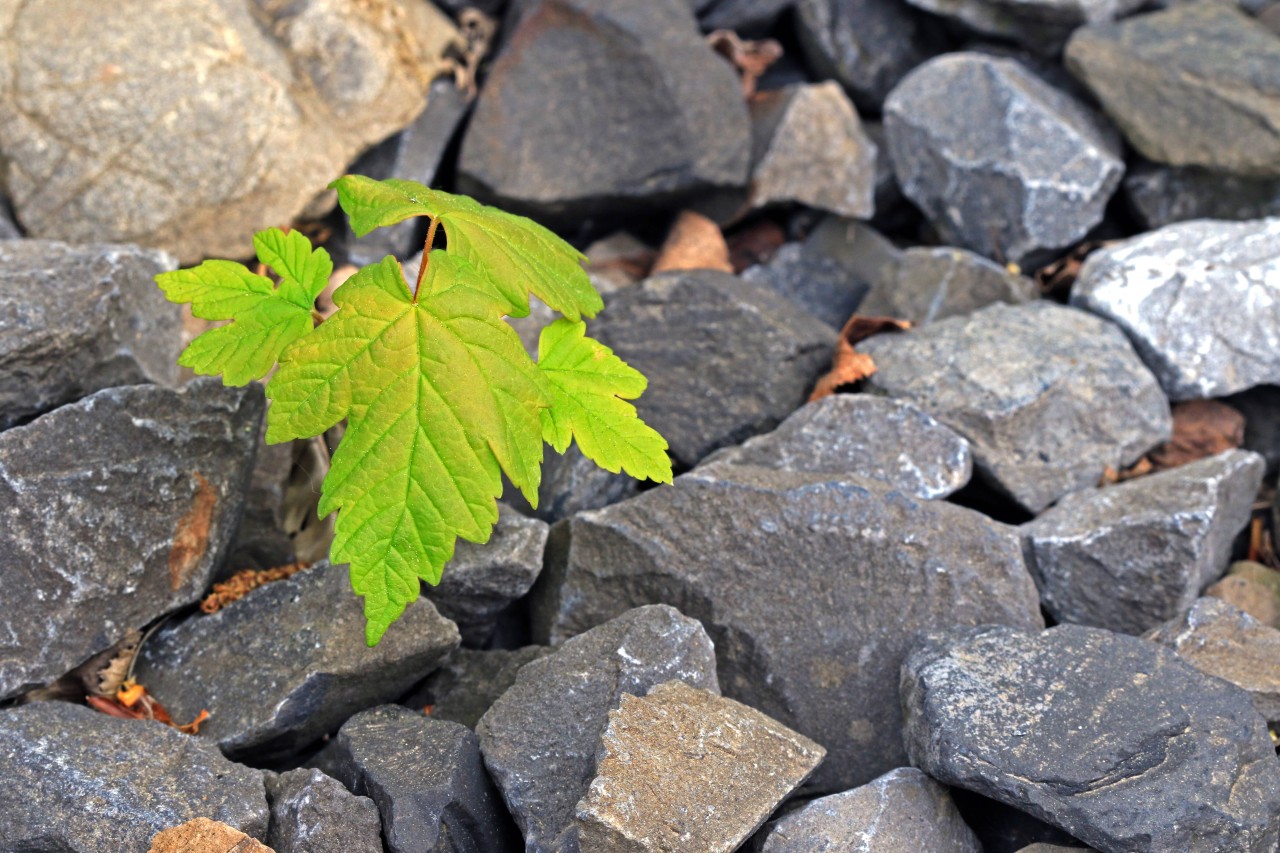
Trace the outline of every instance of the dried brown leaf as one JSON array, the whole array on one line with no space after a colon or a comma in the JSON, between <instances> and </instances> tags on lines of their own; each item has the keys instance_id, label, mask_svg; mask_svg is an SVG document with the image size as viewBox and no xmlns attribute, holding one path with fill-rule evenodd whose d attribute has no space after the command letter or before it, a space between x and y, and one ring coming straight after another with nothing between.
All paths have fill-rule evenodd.
<instances>
[{"instance_id":1,"label":"dried brown leaf","mask_svg":"<svg viewBox=\"0 0 1280 853\"><path fill-rule=\"evenodd\" d=\"M835 393L838 388L857 382L875 373L876 365L870 356L855 349L856 345L867 338L883 332L900 332L909 329L912 324L908 321L887 317L865 316L854 314L846 323L840 333L833 358L831 371L819 379L808 400L812 402Z\"/></svg>"},{"instance_id":2,"label":"dried brown leaf","mask_svg":"<svg viewBox=\"0 0 1280 853\"><path fill-rule=\"evenodd\" d=\"M89 706L100 712L116 718L155 721L171 727L189 735L197 735L200 725L210 717L209 711L202 709L191 723L177 724L163 705L148 693L145 687L132 681L125 681L113 697L88 695L85 700Z\"/></svg>"},{"instance_id":3,"label":"dried brown leaf","mask_svg":"<svg viewBox=\"0 0 1280 853\"><path fill-rule=\"evenodd\" d=\"M1090 254L1107 244L1102 241L1089 241L1077 245L1069 250L1067 254L1037 270L1034 277L1042 293L1047 296L1064 297L1071 289L1085 260Z\"/></svg>"},{"instance_id":4,"label":"dried brown leaf","mask_svg":"<svg viewBox=\"0 0 1280 853\"><path fill-rule=\"evenodd\" d=\"M652 273L674 270L712 269L727 272L734 272L729 260L729 250L719 226L707 217L693 211L685 210L678 215L652 266Z\"/></svg>"},{"instance_id":5,"label":"dried brown leaf","mask_svg":"<svg viewBox=\"0 0 1280 853\"><path fill-rule=\"evenodd\" d=\"M736 231L727 238L730 260L734 273L740 273L749 267L768 262L787 241L786 233L779 224L771 220L763 219Z\"/></svg>"},{"instance_id":6,"label":"dried brown leaf","mask_svg":"<svg viewBox=\"0 0 1280 853\"><path fill-rule=\"evenodd\" d=\"M1244 442L1245 418L1238 410L1216 400L1195 400L1177 404L1173 408L1173 433L1171 439L1149 454L1155 470L1165 470L1240 447Z\"/></svg>"},{"instance_id":7,"label":"dried brown leaf","mask_svg":"<svg viewBox=\"0 0 1280 853\"><path fill-rule=\"evenodd\" d=\"M773 63L782 57L784 52L780 43L771 39L752 41L743 40L734 31L724 29L714 31L706 36L707 42L715 52L726 58L738 72L744 97L749 98L755 93L758 80Z\"/></svg>"},{"instance_id":8,"label":"dried brown leaf","mask_svg":"<svg viewBox=\"0 0 1280 853\"><path fill-rule=\"evenodd\" d=\"M207 614L215 613L224 607L242 598L250 592L267 583L285 579L309 567L312 563L299 561L287 565L260 570L248 569L237 572L227 581L215 584L212 590L201 602L200 609Z\"/></svg>"},{"instance_id":9,"label":"dried brown leaf","mask_svg":"<svg viewBox=\"0 0 1280 853\"><path fill-rule=\"evenodd\" d=\"M242 832L223 823L202 817L160 832L153 836L149 853L275 853L272 849Z\"/></svg>"}]
</instances>

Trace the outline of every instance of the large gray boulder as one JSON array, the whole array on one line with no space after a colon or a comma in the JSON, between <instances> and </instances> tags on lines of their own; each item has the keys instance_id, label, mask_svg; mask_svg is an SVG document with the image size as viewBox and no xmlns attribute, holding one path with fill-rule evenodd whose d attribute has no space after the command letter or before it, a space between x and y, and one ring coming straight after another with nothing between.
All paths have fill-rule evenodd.
<instances>
[{"instance_id":1,"label":"large gray boulder","mask_svg":"<svg viewBox=\"0 0 1280 853\"><path fill-rule=\"evenodd\" d=\"M1124 169L1118 137L1093 110L1069 94L1055 88L1015 60L966 51L944 55L916 69L894 89L885 104L885 124L889 153L902 190L926 215L946 243L964 247L1004 262L1017 262L1074 244L1103 219L1108 201L1120 183Z\"/></svg>"},{"instance_id":2,"label":"large gray boulder","mask_svg":"<svg viewBox=\"0 0 1280 853\"><path fill-rule=\"evenodd\" d=\"M154 834L201 816L217 820L262 841L267 835L269 816L262 772L226 760L212 743L151 721L118 719L83 706L60 702L39 702L0 711L0 771L7 783L0 787L0 848L9 851L57 851L61 853L101 853L105 851L147 851Z\"/></svg>"},{"instance_id":3,"label":"large gray boulder","mask_svg":"<svg viewBox=\"0 0 1280 853\"><path fill-rule=\"evenodd\" d=\"M109 388L0 434L0 637L0 700L53 680L164 614L194 602L203 594L228 548L243 506L264 408L261 387L226 389L217 380L203 379L178 392L151 385Z\"/></svg>"},{"instance_id":4,"label":"large gray boulder","mask_svg":"<svg viewBox=\"0 0 1280 853\"><path fill-rule=\"evenodd\" d=\"M174 386L181 376L176 362L183 345L180 307L167 303L153 276L175 268L175 259L163 253L131 246L107 245L76 246L45 240L0 240L0 429L106 387L152 382Z\"/></svg>"},{"instance_id":5,"label":"large gray boulder","mask_svg":"<svg viewBox=\"0 0 1280 853\"><path fill-rule=\"evenodd\" d=\"M553 530L546 568L533 597L535 636L558 641L599 624L632 607L663 601L702 621L714 642L722 691L822 744L830 753L809 784L822 791L846 790L905 763L894 675L916 633L938 625L1005 623L1031 629L1042 625L1037 596L1014 531L971 510L858 481L732 465L714 465L620 504L575 516Z\"/></svg>"},{"instance_id":6,"label":"large gray boulder","mask_svg":"<svg viewBox=\"0 0 1280 853\"><path fill-rule=\"evenodd\" d=\"M1039 512L1067 493L1096 485L1108 467L1120 470L1170 435L1172 424L1169 405L1158 384L1118 328L1087 313L1041 300L1020 306L997 304L965 316L949 318L902 334L879 335L862 342L858 348L872 356L879 370L867 381L870 391L910 401L970 441L977 470L992 484L1031 512Z\"/></svg>"},{"instance_id":7,"label":"large gray boulder","mask_svg":"<svg viewBox=\"0 0 1280 853\"><path fill-rule=\"evenodd\" d=\"M1280 217L1239 223L1199 220L1171 225L1095 252L1085 261L1071 293L1072 304L1103 316L1123 328L1173 401L1221 396L1262 384L1280 384Z\"/></svg>"},{"instance_id":8,"label":"large gray boulder","mask_svg":"<svg viewBox=\"0 0 1280 853\"><path fill-rule=\"evenodd\" d=\"M999 625L933 635L913 650L902 667L902 699L907 718L906 744L913 763L942 783L963 787L1021 809L1102 850L1262 853L1280 843L1280 766L1264 724L1244 690L1199 672L1170 650L1146 640L1068 624L1035 635Z\"/></svg>"}]
</instances>

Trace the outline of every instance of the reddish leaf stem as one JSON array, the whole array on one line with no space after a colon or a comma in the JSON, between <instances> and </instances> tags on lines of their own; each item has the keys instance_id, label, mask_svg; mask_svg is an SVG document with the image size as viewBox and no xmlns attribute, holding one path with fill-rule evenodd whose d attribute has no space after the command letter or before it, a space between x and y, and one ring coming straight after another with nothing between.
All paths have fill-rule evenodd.
<instances>
[{"instance_id":1,"label":"reddish leaf stem","mask_svg":"<svg viewBox=\"0 0 1280 853\"><path fill-rule=\"evenodd\" d=\"M438 223L438 218L431 217L422 255L420 266L413 294L413 303L417 302L421 287L426 273L429 260L429 255L433 244Z\"/></svg>"}]
</instances>

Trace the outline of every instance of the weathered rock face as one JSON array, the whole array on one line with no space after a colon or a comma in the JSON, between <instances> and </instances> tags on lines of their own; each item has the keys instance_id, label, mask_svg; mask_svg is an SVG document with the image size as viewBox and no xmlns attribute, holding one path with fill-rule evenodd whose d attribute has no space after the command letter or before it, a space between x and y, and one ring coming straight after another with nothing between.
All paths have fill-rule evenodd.
<instances>
[{"instance_id":1,"label":"weathered rock face","mask_svg":"<svg viewBox=\"0 0 1280 853\"><path fill-rule=\"evenodd\" d=\"M915 7L961 22L979 33L1012 39L1033 51L1043 54L1056 55L1074 30L1083 25L1104 22L1129 14L1143 5L1139 0L1011 0L908 0Z\"/></svg>"},{"instance_id":2,"label":"weathered rock face","mask_svg":"<svg viewBox=\"0 0 1280 853\"><path fill-rule=\"evenodd\" d=\"M705 464L744 465L829 476L833 481L869 480L923 499L944 498L967 484L973 467L968 442L910 403L862 394L839 394L811 403L798 410L772 432L751 439L739 447L726 448L712 455Z\"/></svg>"},{"instance_id":3,"label":"weathered rock face","mask_svg":"<svg viewBox=\"0 0 1280 853\"><path fill-rule=\"evenodd\" d=\"M0 47L10 71L0 79L0 149L4 154L4 179L18 218L29 235L78 242L130 242L167 249L189 264L205 256L249 256L252 231L291 221L365 147L405 125L421 111L430 79L443 69L443 52L460 37L446 17L425 2L403 5L381 0L356 5L334 0L252 4L239 0L178 0L106 7L92 0L54 0L35 7L13 6L1 21Z\"/></svg>"},{"instance_id":4,"label":"weathered rock face","mask_svg":"<svg viewBox=\"0 0 1280 853\"><path fill-rule=\"evenodd\" d=\"M622 0L527 0L507 17L512 33L491 68L463 142L459 168L464 191L482 194L537 216L568 217L628 210L720 188L744 187L750 160L749 118L733 70L702 41L693 14L684 0L660 0L639 4Z\"/></svg>"},{"instance_id":5,"label":"weathered rock face","mask_svg":"<svg viewBox=\"0 0 1280 853\"><path fill-rule=\"evenodd\" d=\"M1180 400L1221 396L1265 383L1280 384L1280 217L1239 223L1204 220L1175 224L1093 253L1085 263L1072 291L1072 304L1110 319L1124 329L1171 399Z\"/></svg>"},{"instance_id":6,"label":"weathered rock face","mask_svg":"<svg viewBox=\"0 0 1280 853\"><path fill-rule=\"evenodd\" d=\"M176 386L180 376L176 361L182 349L181 309L166 302L152 276L176 267L173 259L163 253L130 246L98 245L78 247L52 241L0 240L0 429L106 387L152 382Z\"/></svg>"},{"instance_id":7,"label":"weathered rock face","mask_svg":"<svg viewBox=\"0 0 1280 853\"><path fill-rule=\"evenodd\" d=\"M362 712L347 721L332 742L313 759L313 764L347 785L355 793L372 798L382 816L383 835L390 853L464 853L514 850L518 843L515 830L483 766L475 734L460 724L432 719L399 706L389 705Z\"/></svg>"},{"instance_id":8,"label":"weathered rock face","mask_svg":"<svg viewBox=\"0 0 1280 853\"><path fill-rule=\"evenodd\" d=\"M271 803L271 821L266 841L275 853L382 853L381 822L377 807L369 798L352 794L342 783L314 769L297 769L266 779L268 797Z\"/></svg>"},{"instance_id":9,"label":"weathered rock face","mask_svg":"<svg viewBox=\"0 0 1280 853\"><path fill-rule=\"evenodd\" d=\"M204 708L212 714L201 735L217 742L226 754L262 761L294 752L332 731L355 712L396 698L431 671L459 642L458 630L426 600L415 601L375 648L365 645L362 601L351 593L347 567L321 563L290 578L263 586L211 616L198 614L159 633L146 644L137 664L138 679L178 717L192 717Z\"/></svg>"},{"instance_id":10,"label":"weathered rock face","mask_svg":"<svg viewBox=\"0 0 1280 853\"><path fill-rule=\"evenodd\" d=\"M7 698L52 680L161 615L195 601L202 594L225 553L243 504L264 406L261 388L225 389L217 380L197 380L180 393L150 385L107 389L0 434L0 630L0 698Z\"/></svg>"},{"instance_id":11,"label":"weathered rock face","mask_svg":"<svg viewBox=\"0 0 1280 853\"><path fill-rule=\"evenodd\" d=\"M513 683L521 667L554 651L546 646L527 646L515 650L497 649L481 650L460 648L414 692L398 701L401 705L420 712L429 704L432 719L453 721L474 729L485 712Z\"/></svg>"},{"instance_id":12,"label":"weathered rock face","mask_svg":"<svg viewBox=\"0 0 1280 853\"><path fill-rule=\"evenodd\" d=\"M718 271L700 270L659 274L614 294L592 326L592 334L648 378L648 388L635 404L640 416L668 440L672 457L681 465L691 466L712 450L770 430L804 402L816 376L829 365L835 331L766 288Z\"/></svg>"},{"instance_id":13,"label":"weathered rock face","mask_svg":"<svg viewBox=\"0 0 1280 853\"><path fill-rule=\"evenodd\" d=\"M1205 597L1197 600L1185 614L1149 632L1145 637L1171 647L1179 656L1201 671L1234 684L1248 692L1258 713L1271 722L1280 721L1280 631L1259 622L1241 610L1217 598Z\"/></svg>"},{"instance_id":14,"label":"weathered rock face","mask_svg":"<svg viewBox=\"0 0 1280 853\"><path fill-rule=\"evenodd\" d=\"M970 441L977 471L1031 512L1039 512L1066 493L1096 485L1108 466L1120 470L1171 433L1171 417L1167 399L1119 329L1088 314L1039 300L1022 306L995 305L962 317L953 317L903 334L879 335L859 344L859 350L872 355L879 370L868 380L871 391L909 400Z\"/></svg>"},{"instance_id":15,"label":"weathered rock face","mask_svg":"<svg viewBox=\"0 0 1280 853\"><path fill-rule=\"evenodd\" d=\"M824 758L825 749L746 705L674 680L657 685L643 698L625 694L603 733L596 775L576 811L581 850L590 851L668 851L674 849L729 853L737 848Z\"/></svg>"},{"instance_id":16,"label":"weathered rock face","mask_svg":"<svg viewBox=\"0 0 1280 853\"><path fill-rule=\"evenodd\" d=\"M1261 456L1245 451L1232 451L1117 485L1070 494L1033 521L1022 526L1029 568L1036 578L1045 608L1060 622L1088 625L1137 635L1187 610L1205 587L1226 572L1234 536L1248 523L1265 467Z\"/></svg>"},{"instance_id":17,"label":"weathered rock face","mask_svg":"<svg viewBox=\"0 0 1280 853\"><path fill-rule=\"evenodd\" d=\"M714 466L712 474L697 470L666 486L606 509L580 514L553 530L546 571L534 593L534 630L541 639L559 640L611 618L630 607L664 601L701 620L714 640L720 681L725 694L750 705L822 744L831 754L810 782L821 791L845 790L905 764L894 675L915 633L940 624L1007 623L1031 629L1042 625L1034 586L1022 563L1021 548L1013 531L965 508L817 476L737 466Z\"/></svg>"},{"instance_id":18,"label":"weathered rock face","mask_svg":"<svg viewBox=\"0 0 1280 853\"><path fill-rule=\"evenodd\" d=\"M1025 276L1015 274L999 264L963 249L941 247L908 249L901 254L892 276L875 281L859 308L864 315L896 317L920 325L948 317L970 313L995 303L1018 304L1028 302L1038 295L1035 283Z\"/></svg>"},{"instance_id":19,"label":"weathered rock face","mask_svg":"<svg viewBox=\"0 0 1280 853\"><path fill-rule=\"evenodd\" d=\"M1117 136L1088 106L1052 86L1014 60L977 53L954 53L932 60L906 77L885 102L885 127L889 152L903 193L922 209L945 241L1003 261L1022 262L1037 253L1064 247L1077 241L1102 220L1107 202L1119 185L1124 169Z\"/></svg>"},{"instance_id":20,"label":"weathered rock face","mask_svg":"<svg viewBox=\"0 0 1280 853\"><path fill-rule=\"evenodd\" d=\"M1190 3L1114 23L1080 28L1068 43L1065 59L1067 68L1088 86L1131 143L1149 160L1172 165L1197 165L1221 171L1264 177L1280 177L1280 39L1231 4Z\"/></svg>"},{"instance_id":21,"label":"weathered rock face","mask_svg":"<svg viewBox=\"0 0 1280 853\"><path fill-rule=\"evenodd\" d=\"M212 743L152 722L116 719L86 707L62 702L39 702L0 711L0 770L8 782L0 791L0 841L6 850L92 852L147 849L154 834L200 816L214 818L261 840L268 830L268 807L261 772L227 761Z\"/></svg>"},{"instance_id":22,"label":"weathered rock face","mask_svg":"<svg viewBox=\"0 0 1280 853\"><path fill-rule=\"evenodd\" d=\"M1268 179L1240 176L1210 171L1199 167L1163 167L1146 164L1131 169L1124 180L1124 190L1137 217L1146 228L1154 229L1177 222L1198 219L1249 220L1280 215L1280 178Z\"/></svg>"},{"instance_id":23,"label":"weathered rock face","mask_svg":"<svg viewBox=\"0 0 1280 853\"><path fill-rule=\"evenodd\" d=\"M1034 814L1102 850L1270 851L1280 838L1280 766L1262 720L1244 691L1199 672L1168 649L1141 639L1078 626L1059 626L1036 635L1001 626L932 636L911 652L902 669L902 696L907 718L906 744L913 763L941 782L965 787Z\"/></svg>"},{"instance_id":24,"label":"weathered rock face","mask_svg":"<svg viewBox=\"0 0 1280 853\"><path fill-rule=\"evenodd\" d=\"M901 768L889 772L862 787L814 800L798 810L769 824L758 853L812 853L816 851L871 850L887 853L982 853L982 845L958 812L946 789L915 768Z\"/></svg>"},{"instance_id":25,"label":"weathered rock face","mask_svg":"<svg viewBox=\"0 0 1280 853\"><path fill-rule=\"evenodd\" d=\"M596 751L608 721L608 712L617 707L623 694L644 695L655 685L674 679L718 693L714 647L700 624L668 606L637 608L565 642L555 653L522 666L513 685L482 718L476 728L485 762L524 836L527 851L578 851L575 809L596 773Z\"/></svg>"}]
</instances>

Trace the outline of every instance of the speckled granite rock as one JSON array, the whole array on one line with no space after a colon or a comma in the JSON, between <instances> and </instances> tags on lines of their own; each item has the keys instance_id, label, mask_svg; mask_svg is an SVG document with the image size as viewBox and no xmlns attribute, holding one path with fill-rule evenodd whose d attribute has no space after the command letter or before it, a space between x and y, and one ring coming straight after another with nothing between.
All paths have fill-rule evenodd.
<instances>
[{"instance_id":1,"label":"speckled granite rock","mask_svg":"<svg viewBox=\"0 0 1280 853\"><path fill-rule=\"evenodd\" d=\"M52 680L160 616L198 600L224 556L243 506L264 406L261 387L226 389L216 380L197 380L180 393L150 385L107 389L0 434L0 638L0 700Z\"/></svg>"},{"instance_id":2,"label":"speckled granite rock","mask_svg":"<svg viewBox=\"0 0 1280 853\"><path fill-rule=\"evenodd\" d=\"M317 770L300 768L280 775L270 775L266 781L268 797L271 803L271 819L266 841L275 853L382 853L381 823L377 806L367 797L353 795L341 782Z\"/></svg>"},{"instance_id":3,"label":"speckled granite rock","mask_svg":"<svg viewBox=\"0 0 1280 853\"><path fill-rule=\"evenodd\" d=\"M1031 813L1101 850L1200 852L1267 851L1280 842L1280 766L1264 724L1244 690L1204 675L1162 645L1081 626L1059 626L1038 634L989 626L930 636L912 651L902 668L902 696L907 718L907 750L914 764L942 783L963 786Z\"/></svg>"},{"instance_id":4,"label":"speckled granite rock","mask_svg":"<svg viewBox=\"0 0 1280 853\"><path fill-rule=\"evenodd\" d=\"M1171 225L1095 252L1087 259L1072 290L1072 304L1106 317L1124 329L1171 399L1182 400L1221 396L1262 384L1280 384L1280 217L1239 223L1202 220Z\"/></svg>"},{"instance_id":5,"label":"speckled granite rock","mask_svg":"<svg viewBox=\"0 0 1280 853\"><path fill-rule=\"evenodd\" d=\"M908 320L917 326L951 316L966 314L995 303L1019 304L1031 301L1039 294L1035 283L1024 276L1012 273L1006 267L963 249L947 247L928 248L918 247L901 253L892 275L875 281L859 308L861 314L875 316L887 316Z\"/></svg>"}]
</instances>

